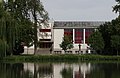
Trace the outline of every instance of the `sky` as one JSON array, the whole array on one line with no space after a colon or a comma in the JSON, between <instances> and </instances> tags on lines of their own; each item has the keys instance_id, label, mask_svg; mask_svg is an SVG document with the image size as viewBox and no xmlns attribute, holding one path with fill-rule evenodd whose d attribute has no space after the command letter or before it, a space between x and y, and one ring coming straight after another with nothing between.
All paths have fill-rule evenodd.
<instances>
[{"instance_id":1,"label":"sky","mask_svg":"<svg viewBox=\"0 0 120 78\"><path fill-rule=\"evenodd\" d=\"M119 14L114 14L116 13L112 12L112 7L116 4L115 0L41 0L42 4L43 2L44 7L49 14L50 19L57 20L66 21L64 20L72 21L70 20L79 21L109 21L116 18L118 15Z\"/></svg>"}]
</instances>

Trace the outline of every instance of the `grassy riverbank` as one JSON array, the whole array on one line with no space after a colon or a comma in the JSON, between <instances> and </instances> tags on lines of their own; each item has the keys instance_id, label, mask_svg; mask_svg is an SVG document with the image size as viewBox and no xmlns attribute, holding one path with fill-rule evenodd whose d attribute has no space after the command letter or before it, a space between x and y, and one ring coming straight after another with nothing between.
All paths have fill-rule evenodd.
<instances>
[{"instance_id":1,"label":"grassy riverbank","mask_svg":"<svg viewBox=\"0 0 120 78\"><path fill-rule=\"evenodd\" d=\"M3 57L0 61L5 61L12 62L10 61L17 62L73 62L76 61L74 62L81 61L108 61L106 62L111 61L120 61L120 56L109 56L95 55L21 55L17 56L8 56L4 58Z\"/></svg>"}]
</instances>

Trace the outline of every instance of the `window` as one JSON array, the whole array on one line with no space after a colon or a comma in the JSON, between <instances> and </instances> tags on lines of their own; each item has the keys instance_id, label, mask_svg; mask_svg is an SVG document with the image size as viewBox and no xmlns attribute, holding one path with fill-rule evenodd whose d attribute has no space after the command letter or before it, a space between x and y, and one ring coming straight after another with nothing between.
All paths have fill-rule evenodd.
<instances>
[{"instance_id":1,"label":"window","mask_svg":"<svg viewBox=\"0 0 120 78\"><path fill-rule=\"evenodd\" d=\"M91 35L94 30L95 29L86 29L85 31L85 35L86 41L84 42L88 43L88 39L90 35Z\"/></svg>"},{"instance_id":2,"label":"window","mask_svg":"<svg viewBox=\"0 0 120 78\"><path fill-rule=\"evenodd\" d=\"M64 35L73 35L73 29L64 29Z\"/></svg>"},{"instance_id":3,"label":"window","mask_svg":"<svg viewBox=\"0 0 120 78\"><path fill-rule=\"evenodd\" d=\"M41 33L42 32L51 32L51 29L39 29Z\"/></svg>"},{"instance_id":4,"label":"window","mask_svg":"<svg viewBox=\"0 0 120 78\"><path fill-rule=\"evenodd\" d=\"M52 44L50 43L41 43L43 42L39 43L39 48L51 48Z\"/></svg>"},{"instance_id":5,"label":"window","mask_svg":"<svg viewBox=\"0 0 120 78\"><path fill-rule=\"evenodd\" d=\"M70 36L73 41L73 29L64 29L64 35Z\"/></svg>"},{"instance_id":6,"label":"window","mask_svg":"<svg viewBox=\"0 0 120 78\"><path fill-rule=\"evenodd\" d=\"M51 39L40 39L40 41L51 41Z\"/></svg>"},{"instance_id":7,"label":"window","mask_svg":"<svg viewBox=\"0 0 120 78\"><path fill-rule=\"evenodd\" d=\"M79 44L82 43L83 37L83 29L75 29L75 43Z\"/></svg>"}]
</instances>

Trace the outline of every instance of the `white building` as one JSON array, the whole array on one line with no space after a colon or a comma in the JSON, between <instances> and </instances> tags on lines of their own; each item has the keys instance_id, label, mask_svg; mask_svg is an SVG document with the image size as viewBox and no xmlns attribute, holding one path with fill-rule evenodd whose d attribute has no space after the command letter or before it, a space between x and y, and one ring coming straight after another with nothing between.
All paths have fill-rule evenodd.
<instances>
[{"instance_id":1,"label":"white building","mask_svg":"<svg viewBox=\"0 0 120 78\"><path fill-rule=\"evenodd\" d=\"M48 54L52 53L53 54L57 53L62 54L68 53L73 54L81 54L90 53L90 50L87 49L90 47L88 42L88 38L93 31L102 24L104 24L104 22L98 21L49 21L48 25L46 25L42 24L38 29L38 36L39 46L37 52L37 54ZM72 36L72 39L74 48L70 49L65 52L60 47L60 45L63 39L64 35L68 35ZM28 52L32 54L34 50L33 45L32 47L28 49ZM27 49L25 49L25 53L27 53Z\"/></svg>"},{"instance_id":2,"label":"white building","mask_svg":"<svg viewBox=\"0 0 120 78\"><path fill-rule=\"evenodd\" d=\"M45 24L43 22L40 27L39 25L37 30L38 42L38 46L36 54L50 54L51 51L52 53L52 48L53 40L52 36L53 32L53 25L52 21L48 21L50 22ZM24 54L34 54L34 45L28 48L26 47L24 47Z\"/></svg>"},{"instance_id":3,"label":"white building","mask_svg":"<svg viewBox=\"0 0 120 78\"><path fill-rule=\"evenodd\" d=\"M89 51L90 54L90 51L88 50L89 44L88 46L89 42L88 44L88 38L93 31L95 31L96 28L100 26L100 25L104 23L105 22L95 21L94 22L86 21L82 22L84 21L56 21L54 22L53 31L53 38L54 42L53 47L53 53L59 53L63 54L67 53L78 54L84 54ZM71 49L66 51L65 53L60 47L60 45L63 39L64 35L71 35L73 40L72 39L74 48Z\"/></svg>"}]
</instances>

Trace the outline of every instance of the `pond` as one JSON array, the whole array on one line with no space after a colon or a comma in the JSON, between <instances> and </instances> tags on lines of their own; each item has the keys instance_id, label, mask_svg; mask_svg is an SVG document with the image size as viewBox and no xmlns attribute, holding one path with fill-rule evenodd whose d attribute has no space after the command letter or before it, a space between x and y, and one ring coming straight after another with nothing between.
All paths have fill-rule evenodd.
<instances>
[{"instance_id":1,"label":"pond","mask_svg":"<svg viewBox=\"0 0 120 78\"><path fill-rule=\"evenodd\" d=\"M87 62L71 63L66 63L62 62L64 63L0 63L0 78L120 78L120 63L97 63L91 62L93 63Z\"/></svg>"}]
</instances>

